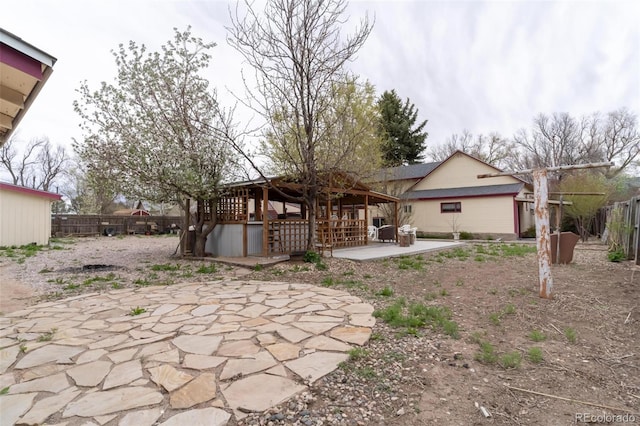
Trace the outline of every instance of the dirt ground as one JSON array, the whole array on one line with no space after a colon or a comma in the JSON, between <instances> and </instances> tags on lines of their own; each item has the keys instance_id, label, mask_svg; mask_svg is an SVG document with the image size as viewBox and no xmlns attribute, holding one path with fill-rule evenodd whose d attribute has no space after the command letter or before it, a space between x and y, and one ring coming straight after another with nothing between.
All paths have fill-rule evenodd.
<instances>
[{"instance_id":1,"label":"dirt ground","mask_svg":"<svg viewBox=\"0 0 640 426\"><path fill-rule=\"evenodd\" d=\"M339 370L313 385L314 401L306 408L312 413L329 409L342 416L339 424L450 425L539 425L576 424L576 415L617 415L621 417L593 418L601 423L623 424L614 420L633 419L640 425L640 268L630 262L608 263L604 246L592 243L578 245L572 264L553 266L554 297L551 301L538 297L536 254L507 243L473 243L461 248L438 253L361 263L338 259L323 259L320 267L299 259L255 271L220 265L212 270L207 263L170 258L177 240L157 237L114 239L102 239L58 242L62 249L42 251L20 262L21 255L8 256L0 250L1 299L3 312L18 309L20 305L46 299L125 286L168 285L176 282L217 279L222 275L283 282L303 282L347 290L373 304L381 312L393 305L407 308L410 304L448 309L457 328L451 337L440 327L393 327L379 318L367 347L358 353ZM88 262L113 264L119 268L108 271L78 271L78 267ZM259 416L248 417L243 424L265 424ZM350 385L348 395L335 393L343 386ZM491 417L483 416L482 406Z\"/></svg>"}]
</instances>

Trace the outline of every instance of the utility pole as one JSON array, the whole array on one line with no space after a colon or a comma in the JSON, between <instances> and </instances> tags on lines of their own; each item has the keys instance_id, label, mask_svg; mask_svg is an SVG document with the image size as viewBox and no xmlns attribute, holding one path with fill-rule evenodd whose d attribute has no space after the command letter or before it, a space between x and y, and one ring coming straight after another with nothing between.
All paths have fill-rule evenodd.
<instances>
[{"instance_id":1,"label":"utility pole","mask_svg":"<svg viewBox=\"0 0 640 426\"><path fill-rule=\"evenodd\" d=\"M530 169L477 175L478 179L505 176L533 174L535 221L538 265L539 275L539 294L541 298L549 299L553 299L553 280L551 272L551 245L548 200L548 181L547 176L548 172L553 171L587 169L603 167L612 167L614 163L605 162L577 165L569 165L536 169Z\"/></svg>"}]
</instances>

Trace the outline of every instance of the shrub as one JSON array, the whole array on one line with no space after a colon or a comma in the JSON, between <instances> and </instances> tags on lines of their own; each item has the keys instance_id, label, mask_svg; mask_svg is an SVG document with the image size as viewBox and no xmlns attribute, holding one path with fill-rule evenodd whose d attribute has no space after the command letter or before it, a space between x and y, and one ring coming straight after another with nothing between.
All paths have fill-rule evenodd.
<instances>
[{"instance_id":1,"label":"shrub","mask_svg":"<svg viewBox=\"0 0 640 426\"><path fill-rule=\"evenodd\" d=\"M535 238L536 236L536 231L535 226L530 226L526 231L522 233L522 238Z\"/></svg>"},{"instance_id":2,"label":"shrub","mask_svg":"<svg viewBox=\"0 0 640 426\"><path fill-rule=\"evenodd\" d=\"M304 262L311 263L316 263L320 262L322 258L320 254L314 251L306 251L303 257Z\"/></svg>"},{"instance_id":3,"label":"shrub","mask_svg":"<svg viewBox=\"0 0 640 426\"><path fill-rule=\"evenodd\" d=\"M536 342L540 342L546 340L546 338L545 334L540 331L536 330L534 330L530 332L529 337L532 341Z\"/></svg>"},{"instance_id":4,"label":"shrub","mask_svg":"<svg viewBox=\"0 0 640 426\"><path fill-rule=\"evenodd\" d=\"M393 295L393 290L391 287L387 286L385 287L377 293L377 295L387 297L389 297Z\"/></svg>"},{"instance_id":5,"label":"shrub","mask_svg":"<svg viewBox=\"0 0 640 426\"><path fill-rule=\"evenodd\" d=\"M565 336L570 343L575 343L577 339L577 335L575 329L569 327L564 330L564 332Z\"/></svg>"},{"instance_id":6,"label":"shrub","mask_svg":"<svg viewBox=\"0 0 640 426\"><path fill-rule=\"evenodd\" d=\"M500 359L500 363L503 368L508 369L513 368L517 368L520 366L522 357L520 353L516 351L510 352L503 355Z\"/></svg>"},{"instance_id":7,"label":"shrub","mask_svg":"<svg viewBox=\"0 0 640 426\"><path fill-rule=\"evenodd\" d=\"M460 239L463 240L472 240L474 239L474 235L472 233L464 231L461 231L460 234Z\"/></svg>"},{"instance_id":8,"label":"shrub","mask_svg":"<svg viewBox=\"0 0 640 426\"><path fill-rule=\"evenodd\" d=\"M542 362L543 358L542 350L538 347L533 347L528 350L528 359L533 363L538 363Z\"/></svg>"},{"instance_id":9,"label":"shrub","mask_svg":"<svg viewBox=\"0 0 640 426\"><path fill-rule=\"evenodd\" d=\"M475 354L474 359L482 363L487 364L494 364L497 360L497 356L495 353L495 348L488 342L480 342L480 351Z\"/></svg>"},{"instance_id":10,"label":"shrub","mask_svg":"<svg viewBox=\"0 0 640 426\"><path fill-rule=\"evenodd\" d=\"M608 256L608 260L611 262L620 262L626 260L627 257L624 251L624 249L620 248L617 249L609 252L607 256Z\"/></svg>"}]
</instances>

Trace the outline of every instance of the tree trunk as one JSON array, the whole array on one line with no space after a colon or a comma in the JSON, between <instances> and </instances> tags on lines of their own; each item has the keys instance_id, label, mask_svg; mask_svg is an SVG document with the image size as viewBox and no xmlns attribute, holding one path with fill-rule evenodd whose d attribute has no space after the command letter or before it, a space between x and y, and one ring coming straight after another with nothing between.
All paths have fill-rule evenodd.
<instances>
[{"instance_id":1,"label":"tree trunk","mask_svg":"<svg viewBox=\"0 0 640 426\"><path fill-rule=\"evenodd\" d=\"M205 247L207 236L205 233L196 231L195 245L194 250L194 256L197 257L204 257L205 255Z\"/></svg>"},{"instance_id":2,"label":"tree trunk","mask_svg":"<svg viewBox=\"0 0 640 426\"><path fill-rule=\"evenodd\" d=\"M308 210L308 230L307 251L315 251L316 244L317 238L317 229L316 225L317 213L316 207L317 196L317 192L316 188L310 188L309 192L307 197L305 197Z\"/></svg>"},{"instance_id":3,"label":"tree trunk","mask_svg":"<svg viewBox=\"0 0 640 426\"><path fill-rule=\"evenodd\" d=\"M197 215L195 227L195 246L193 255L196 257L206 257L205 248L207 237L214 229L217 223L215 207L217 203L217 200L209 200L197 199ZM208 204L209 209L208 210L210 216L210 220L205 220L205 203Z\"/></svg>"},{"instance_id":4,"label":"tree trunk","mask_svg":"<svg viewBox=\"0 0 640 426\"><path fill-rule=\"evenodd\" d=\"M315 251L315 245L317 237L316 220L316 211L315 206L310 205L308 208L308 234L307 247L307 251Z\"/></svg>"}]
</instances>

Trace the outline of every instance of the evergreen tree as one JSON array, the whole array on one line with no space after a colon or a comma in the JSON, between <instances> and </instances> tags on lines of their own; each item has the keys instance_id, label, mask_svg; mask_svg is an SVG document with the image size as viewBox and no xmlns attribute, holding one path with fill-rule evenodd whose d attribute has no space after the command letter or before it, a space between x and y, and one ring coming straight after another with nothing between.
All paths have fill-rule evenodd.
<instances>
[{"instance_id":1,"label":"evergreen tree","mask_svg":"<svg viewBox=\"0 0 640 426\"><path fill-rule=\"evenodd\" d=\"M416 124L418 111L408 98L403 104L397 93L393 90L384 92L378 101L378 106L380 113L379 133L382 140L383 161L385 166L392 167L407 164L415 164L421 162L428 132L422 132L428 120Z\"/></svg>"}]
</instances>

